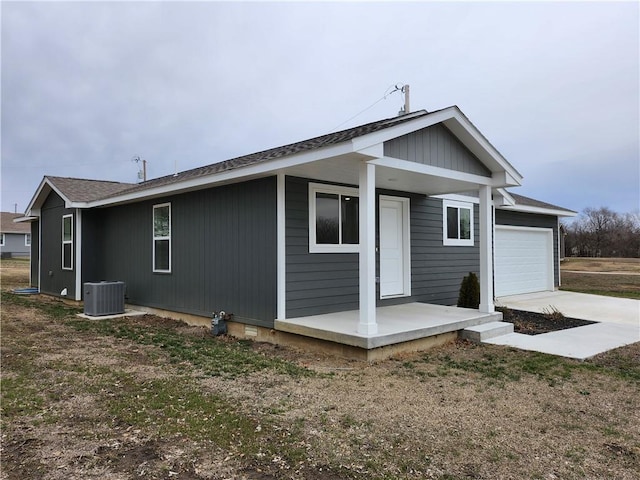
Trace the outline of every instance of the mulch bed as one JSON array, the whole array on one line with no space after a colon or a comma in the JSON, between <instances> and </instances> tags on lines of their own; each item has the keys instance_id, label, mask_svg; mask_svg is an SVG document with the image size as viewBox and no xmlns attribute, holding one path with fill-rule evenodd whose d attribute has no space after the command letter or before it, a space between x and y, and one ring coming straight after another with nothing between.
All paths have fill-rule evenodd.
<instances>
[{"instance_id":1,"label":"mulch bed","mask_svg":"<svg viewBox=\"0 0 640 480\"><path fill-rule=\"evenodd\" d=\"M503 321L513 323L514 325L514 332L529 335L535 335L593 324L598 322L564 317L560 312L544 313L540 313L516 310L505 308L497 309L503 313Z\"/></svg>"}]
</instances>

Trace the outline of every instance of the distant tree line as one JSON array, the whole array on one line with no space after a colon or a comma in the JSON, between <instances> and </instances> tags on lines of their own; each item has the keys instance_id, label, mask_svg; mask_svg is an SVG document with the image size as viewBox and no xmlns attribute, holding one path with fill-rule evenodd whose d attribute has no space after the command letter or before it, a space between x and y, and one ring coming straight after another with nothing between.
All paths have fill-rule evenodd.
<instances>
[{"instance_id":1,"label":"distant tree line","mask_svg":"<svg viewBox=\"0 0 640 480\"><path fill-rule=\"evenodd\" d=\"M571 223L563 223L565 234L565 256L593 257L614 257L635 258L640 257L640 210L633 213L621 214L613 211L606 207L597 208L587 208Z\"/></svg>"}]
</instances>

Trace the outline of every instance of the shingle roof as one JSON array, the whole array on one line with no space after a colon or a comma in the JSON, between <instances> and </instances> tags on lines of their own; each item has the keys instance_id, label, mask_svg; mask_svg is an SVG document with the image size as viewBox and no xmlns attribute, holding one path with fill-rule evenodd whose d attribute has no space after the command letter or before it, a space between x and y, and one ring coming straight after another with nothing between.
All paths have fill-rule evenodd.
<instances>
[{"instance_id":1,"label":"shingle roof","mask_svg":"<svg viewBox=\"0 0 640 480\"><path fill-rule=\"evenodd\" d=\"M317 149L349 141L355 138L395 126L428 114L424 109L406 115L378 121L348 129L320 136L310 139L242 156L201 167L154 179L138 184L129 184L129 188L113 192L107 192L103 197L95 198L93 200L109 198L115 194L124 194L141 191L152 188L171 184L195 178L223 172L260 163L294 154Z\"/></svg>"},{"instance_id":2,"label":"shingle roof","mask_svg":"<svg viewBox=\"0 0 640 480\"><path fill-rule=\"evenodd\" d=\"M0 212L0 231L3 233L15 233L22 234L31 232L31 228L29 223L15 223L12 221L16 218L22 217L22 214L16 214L8 212Z\"/></svg>"},{"instance_id":3,"label":"shingle roof","mask_svg":"<svg viewBox=\"0 0 640 480\"><path fill-rule=\"evenodd\" d=\"M135 185L136 184L118 182L83 179L49 176L44 177L49 180L69 201L76 202L87 202L111 196L116 194Z\"/></svg>"},{"instance_id":4,"label":"shingle roof","mask_svg":"<svg viewBox=\"0 0 640 480\"><path fill-rule=\"evenodd\" d=\"M515 200L517 205L527 206L540 208L558 210L563 210L567 211L572 212L572 211L562 207L544 202L528 197L513 193L510 190L509 193Z\"/></svg>"}]
</instances>

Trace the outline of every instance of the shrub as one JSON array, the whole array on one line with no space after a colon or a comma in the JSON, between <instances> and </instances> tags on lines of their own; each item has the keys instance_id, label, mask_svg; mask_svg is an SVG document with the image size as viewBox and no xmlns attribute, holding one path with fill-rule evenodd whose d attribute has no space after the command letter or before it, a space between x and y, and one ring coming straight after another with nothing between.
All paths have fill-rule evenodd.
<instances>
[{"instance_id":1,"label":"shrub","mask_svg":"<svg viewBox=\"0 0 640 480\"><path fill-rule=\"evenodd\" d=\"M479 309L480 297L480 287L478 278L472 271L468 275L463 278L460 289L457 305L457 307Z\"/></svg>"}]
</instances>

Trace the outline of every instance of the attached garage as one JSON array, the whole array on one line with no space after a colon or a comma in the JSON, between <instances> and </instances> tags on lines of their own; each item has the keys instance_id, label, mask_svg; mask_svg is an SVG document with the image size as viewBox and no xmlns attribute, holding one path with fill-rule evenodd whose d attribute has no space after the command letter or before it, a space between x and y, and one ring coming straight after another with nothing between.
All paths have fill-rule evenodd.
<instances>
[{"instance_id":1,"label":"attached garage","mask_svg":"<svg viewBox=\"0 0 640 480\"><path fill-rule=\"evenodd\" d=\"M495 293L497 297L550 290L554 289L554 242L553 228L542 228L496 225L495 230Z\"/></svg>"}]
</instances>

